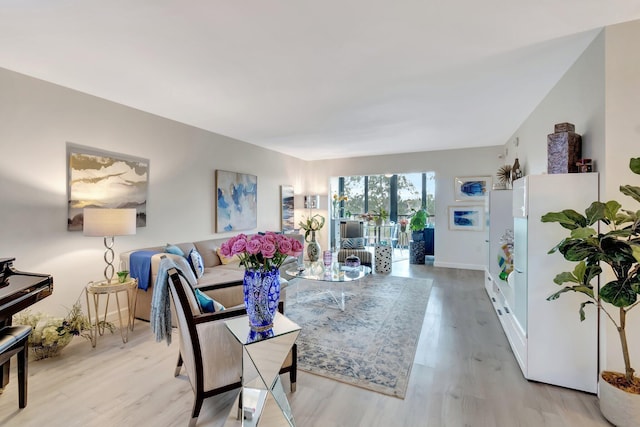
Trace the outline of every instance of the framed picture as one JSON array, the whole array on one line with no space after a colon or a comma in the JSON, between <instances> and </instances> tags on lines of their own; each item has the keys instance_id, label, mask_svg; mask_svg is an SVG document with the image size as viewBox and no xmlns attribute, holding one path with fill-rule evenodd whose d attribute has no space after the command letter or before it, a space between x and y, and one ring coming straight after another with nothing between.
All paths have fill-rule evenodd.
<instances>
[{"instance_id":1,"label":"framed picture","mask_svg":"<svg viewBox=\"0 0 640 427\"><path fill-rule=\"evenodd\" d=\"M281 224L282 232L286 233L290 233L295 230L294 211L294 189L292 185L281 185L280 189L281 191Z\"/></svg>"},{"instance_id":2,"label":"framed picture","mask_svg":"<svg viewBox=\"0 0 640 427\"><path fill-rule=\"evenodd\" d=\"M455 200L460 202L469 201L482 201L484 200L488 190L491 189L492 184L492 180L490 176L474 176L470 177L454 177L454 190Z\"/></svg>"},{"instance_id":3,"label":"framed picture","mask_svg":"<svg viewBox=\"0 0 640 427\"><path fill-rule=\"evenodd\" d=\"M149 169L149 160L78 145L67 143L67 171L68 219L67 230L72 231L83 231L83 208L135 208L137 212L137 227L146 227L146 209Z\"/></svg>"},{"instance_id":4,"label":"framed picture","mask_svg":"<svg viewBox=\"0 0 640 427\"><path fill-rule=\"evenodd\" d=\"M255 229L257 226L257 176L248 174L216 170L216 232L224 232Z\"/></svg>"},{"instance_id":5,"label":"framed picture","mask_svg":"<svg viewBox=\"0 0 640 427\"><path fill-rule=\"evenodd\" d=\"M484 206L448 206L449 218L449 230L470 231L482 231L484 228Z\"/></svg>"}]
</instances>

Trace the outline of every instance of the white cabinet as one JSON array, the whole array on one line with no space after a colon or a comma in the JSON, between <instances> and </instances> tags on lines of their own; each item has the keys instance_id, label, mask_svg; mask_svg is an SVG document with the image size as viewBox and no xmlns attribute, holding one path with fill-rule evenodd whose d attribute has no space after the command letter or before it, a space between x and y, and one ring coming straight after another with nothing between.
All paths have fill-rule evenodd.
<instances>
[{"instance_id":1,"label":"white cabinet","mask_svg":"<svg viewBox=\"0 0 640 427\"><path fill-rule=\"evenodd\" d=\"M548 296L560 289L552 280L560 272L573 270L575 264L566 262L560 253L547 254L568 232L555 223L542 223L541 218L546 212L573 209L581 213L593 201L598 200L598 175L594 173L584 174L556 174L527 176L514 182L512 208L514 236L514 280L509 284L498 278L492 265L495 260L489 259L485 285L524 376L528 379L589 392L596 393L598 373L597 316L594 308L583 323L579 318L579 305L584 299L579 294L565 293L559 300L547 301ZM500 203L490 213L490 228L494 227L504 213L504 203ZM495 237L490 230L489 239L489 252L494 245L492 241Z\"/></svg>"}]
</instances>

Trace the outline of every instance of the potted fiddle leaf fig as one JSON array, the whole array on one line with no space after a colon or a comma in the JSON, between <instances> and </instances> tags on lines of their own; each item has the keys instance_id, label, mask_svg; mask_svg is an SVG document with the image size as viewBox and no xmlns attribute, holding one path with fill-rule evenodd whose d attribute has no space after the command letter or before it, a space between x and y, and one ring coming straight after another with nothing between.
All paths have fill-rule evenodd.
<instances>
[{"instance_id":1,"label":"potted fiddle leaf fig","mask_svg":"<svg viewBox=\"0 0 640 427\"><path fill-rule=\"evenodd\" d=\"M625 368L625 373L606 371L601 372L600 391L600 407L603 414L609 421L618 426L640 426L640 381L631 365L626 326L628 312L639 305L640 283L640 211L624 210L619 202L613 200L605 203L596 201L587 208L584 215L570 209L544 214L541 222L556 222L570 231L570 235L566 237L548 253L560 252L566 260L577 263L573 271L559 273L553 281L563 288L548 297L551 302L567 292L579 292L587 298L581 303L578 311L581 320L586 319L585 306L592 304L602 311L614 325L619 337ZM640 186L621 185L619 191L640 203ZM605 265L609 270L602 276L604 284L596 294L593 282L602 272ZM640 158L631 158L630 169L636 174L640 174Z\"/></svg>"},{"instance_id":2,"label":"potted fiddle leaf fig","mask_svg":"<svg viewBox=\"0 0 640 427\"><path fill-rule=\"evenodd\" d=\"M421 208L413 213L410 218L409 227L412 232L412 239L415 241L420 240L424 240L424 229L426 225L428 215L425 209Z\"/></svg>"}]
</instances>

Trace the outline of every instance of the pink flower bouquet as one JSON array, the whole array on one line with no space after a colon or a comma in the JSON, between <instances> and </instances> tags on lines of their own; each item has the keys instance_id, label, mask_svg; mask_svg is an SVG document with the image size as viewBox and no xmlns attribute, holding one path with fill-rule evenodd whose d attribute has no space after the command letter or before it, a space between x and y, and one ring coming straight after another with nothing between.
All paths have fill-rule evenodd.
<instances>
[{"instance_id":1,"label":"pink flower bouquet","mask_svg":"<svg viewBox=\"0 0 640 427\"><path fill-rule=\"evenodd\" d=\"M268 232L263 235L254 235L249 237L244 234L240 234L231 238L222 244L220 248L222 255L229 257L235 255L239 256L241 265L248 269L268 271L274 268L279 268L288 256L298 257L303 252L303 246L301 242L293 238L288 237L283 234L277 234L273 232Z\"/></svg>"}]
</instances>

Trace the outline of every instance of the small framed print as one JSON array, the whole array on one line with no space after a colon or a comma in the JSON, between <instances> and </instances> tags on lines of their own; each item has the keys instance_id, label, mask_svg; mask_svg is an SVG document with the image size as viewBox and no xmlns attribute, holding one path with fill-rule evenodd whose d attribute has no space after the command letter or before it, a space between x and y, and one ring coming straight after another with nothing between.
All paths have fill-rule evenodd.
<instances>
[{"instance_id":1,"label":"small framed print","mask_svg":"<svg viewBox=\"0 0 640 427\"><path fill-rule=\"evenodd\" d=\"M449 229L457 231L483 231L484 227L484 206L449 206L448 210L449 214Z\"/></svg>"},{"instance_id":2,"label":"small framed print","mask_svg":"<svg viewBox=\"0 0 640 427\"><path fill-rule=\"evenodd\" d=\"M468 177L454 177L454 189L455 201L463 202L468 201L484 201L488 190L491 189L492 184L492 180L490 176L472 176Z\"/></svg>"},{"instance_id":3,"label":"small framed print","mask_svg":"<svg viewBox=\"0 0 640 427\"><path fill-rule=\"evenodd\" d=\"M294 213L294 187L291 185L280 185L281 193L281 227L283 233L290 233L294 232L295 228Z\"/></svg>"}]
</instances>

